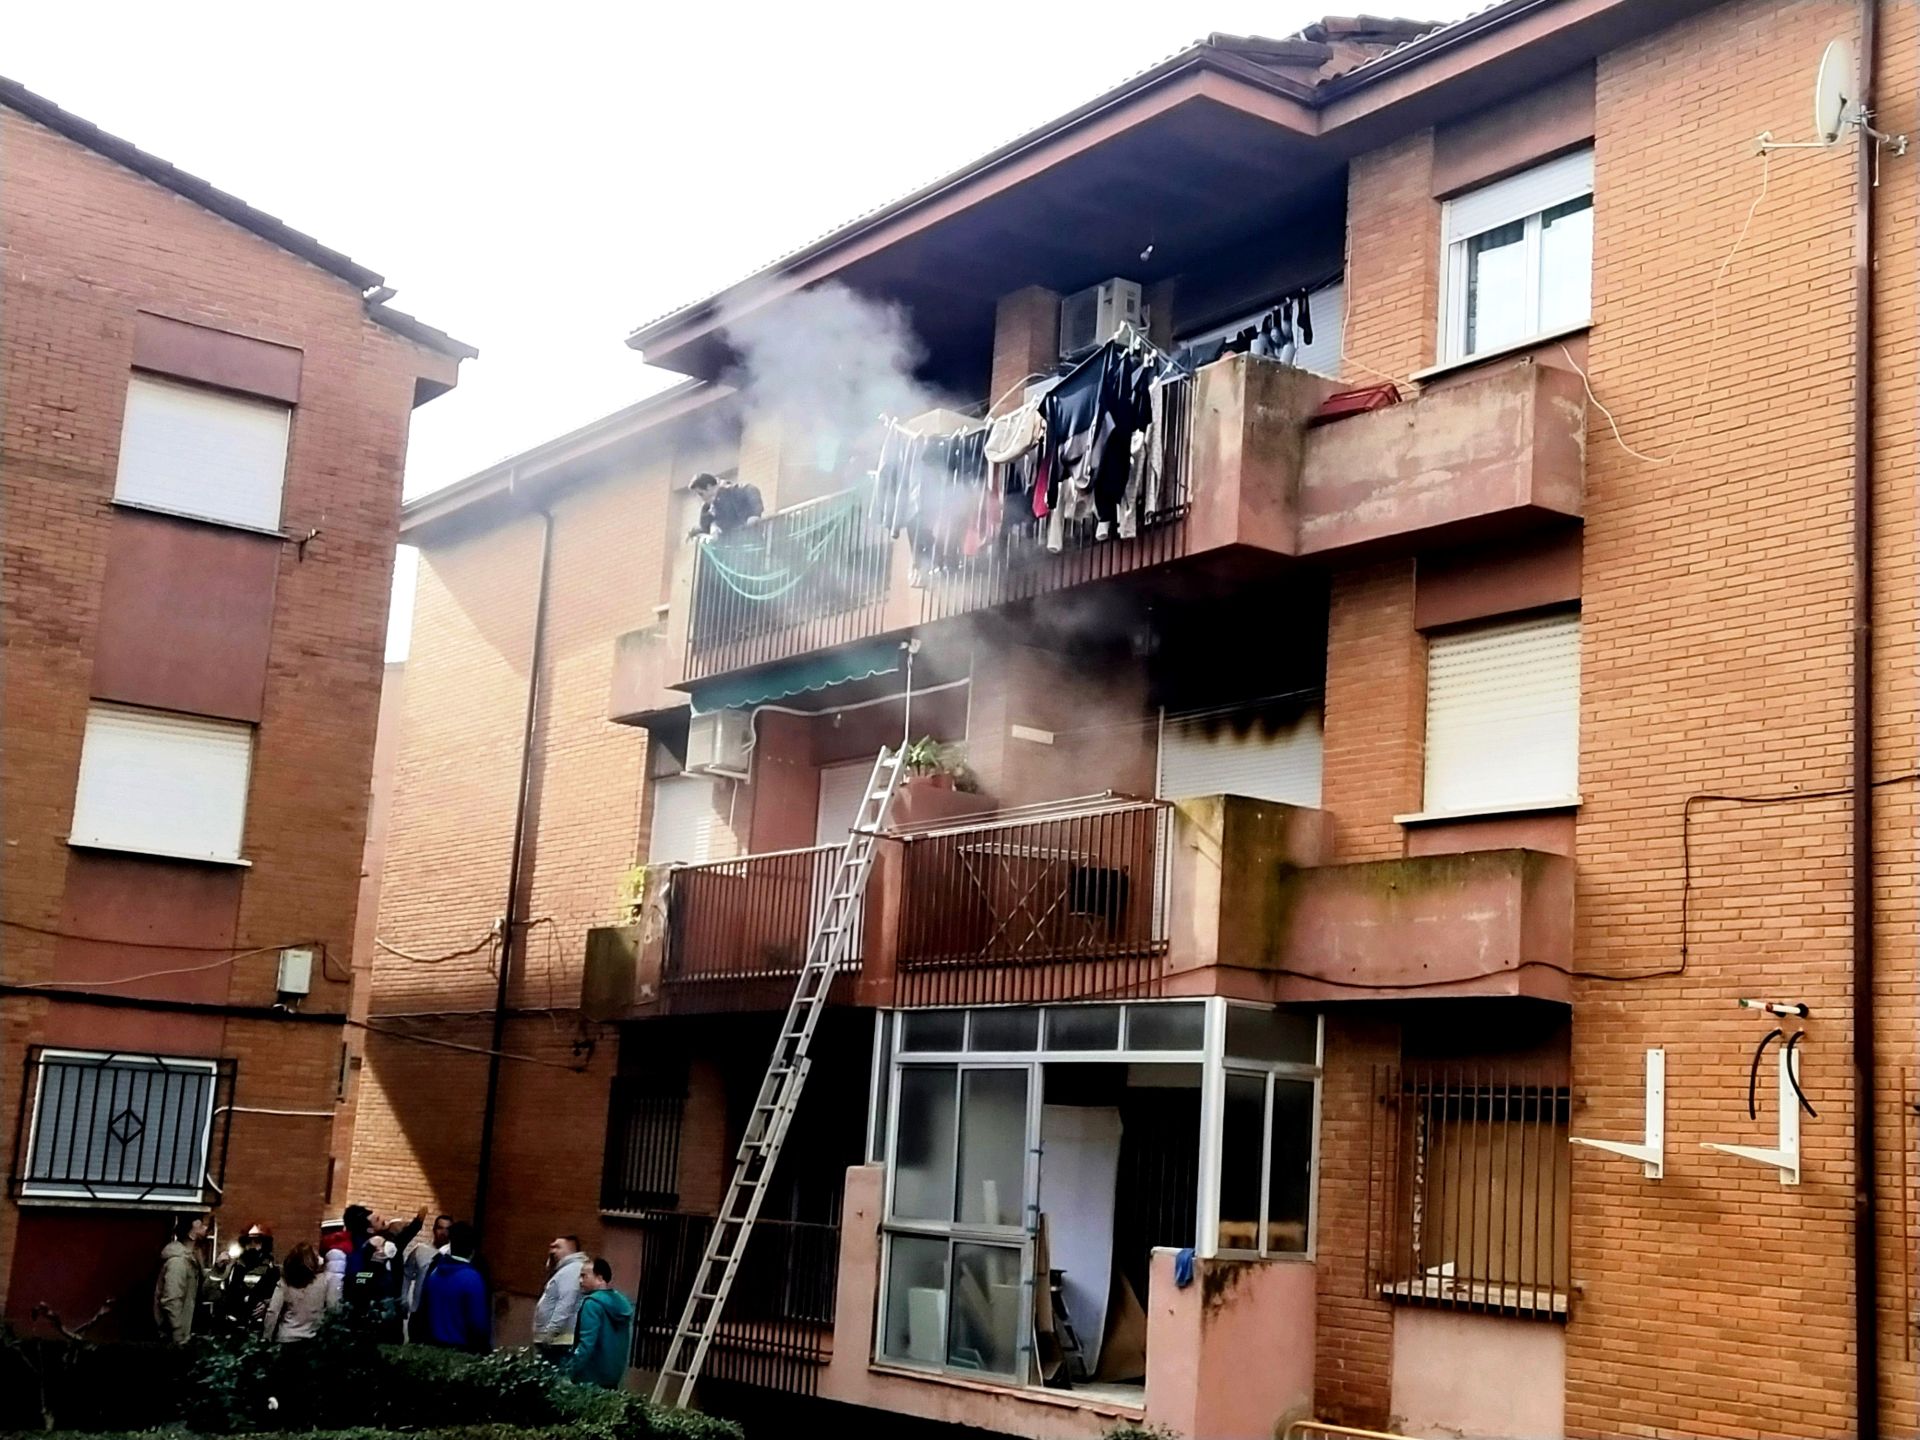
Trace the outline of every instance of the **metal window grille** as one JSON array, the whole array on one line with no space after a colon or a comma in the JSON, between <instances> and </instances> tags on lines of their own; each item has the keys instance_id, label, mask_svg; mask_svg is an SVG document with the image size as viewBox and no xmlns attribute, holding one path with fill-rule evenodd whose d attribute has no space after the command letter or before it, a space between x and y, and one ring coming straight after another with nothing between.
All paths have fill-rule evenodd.
<instances>
[{"instance_id":1,"label":"metal window grille","mask_svg":"<svg viewBox=\"0 0 1920 1440\"><path fill-rule=\"evenodd\" d=\"M1569 1290L1569 1091L1557 1076L1515 1065L1375 1066L1368 1269L1374 1291L1391 1302L1565 1320Z\"/></svg>"},{"instance_id":2,"label":"metal window grille","mask_svg":"<svg viewBox=\"0 0 1920 1440\"><path fill-rule=\"evenodd\" d=\"M91 1052L32 1046L26 1058L9 1191L20 1200L198 1205L218 1202L224 1175L236 1064L232 1059L199 1059L119 1052Z\"/></svg>"},{"instance_id":3,"label":"metal window grille","mask_svg":"<svg viewBox=\"0 0 1920 1440\"><path fill-rule=\"evenodd\" d=\"M611 1086L600 1204L605 1212L642 1212L671 1207L678 1203L679 1156L687 1091L687 1070L684 1063L663 1065L657 1074L615 1076Z\"/></svg>"},{"instance_id":4,"label":"metal window grille","mask_svg":"<svg viewBox=\"0 0 1920 1440\"><path fill-rule=\"evenodd\" d=\"M806 1395L817 1394L819 1369L828 1358L834 1321L840 1235L838 1224L762 1220L754 1227L703 1371L703 1380L740 1383ZM637 1288L634 1365L647 1369L660 1368L714 1221L713 1215L647 1214L641 1220L641 1271Z\"/></svg>"},{"instance_id":5,"label":"metal window grille","mask_svg":"<svg viewBox=\"0 0 1920 1440\"><path fill-rule=\"evenodd\" d=\"M1167 947L1166 893L1172 806L1166 802L1121 800L1094 808L905 836L897 957L901 1006L1048 1002L1095 996L1143 996L1157 993Z\"/></svg>"}]
</instances>

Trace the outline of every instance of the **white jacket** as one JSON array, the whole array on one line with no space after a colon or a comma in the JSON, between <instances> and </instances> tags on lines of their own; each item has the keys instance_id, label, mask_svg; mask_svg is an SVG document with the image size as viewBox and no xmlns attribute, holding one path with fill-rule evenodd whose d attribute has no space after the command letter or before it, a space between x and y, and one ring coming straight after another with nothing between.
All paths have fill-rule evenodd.
<instances>
[{"instance_id":1,"label":"white jacket","mask_svg":"<svg viewBox=\"0 0 1920 1440\"><path fill-rule=\"evenodd\" d=\"M587 1258L583 1252L575 1252L561 1261L548 1281L536 1306L533 1322L533 1342L540 1345L569 1345L574 1342L576 1318L582 1298L579 1275Z\"/></svg>"},{"instance_id":2,"label":"white jacket","mask_svg":"<svg viewBox=\"0 0 1920 1440\"><path fill-rule=\"evenodd\" d=\"M321 1283L326 1287L326 1308L331 1309L339 1305L343 1300L347 1252L339 1249L329 1249L325 1255L325 1268Z\"/></svg>"}]
</instances>

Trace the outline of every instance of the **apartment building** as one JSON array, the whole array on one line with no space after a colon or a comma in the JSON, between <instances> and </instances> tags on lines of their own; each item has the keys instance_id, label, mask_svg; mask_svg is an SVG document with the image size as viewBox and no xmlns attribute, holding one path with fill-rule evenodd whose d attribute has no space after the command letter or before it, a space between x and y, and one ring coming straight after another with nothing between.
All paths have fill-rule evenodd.
<instances>
[{"instance_id":1,"label":"apartment building","mask_svg":"<svg viewBox=\"0 0 1920 1440\"><path fill-rule=\"evenodd\" d=\"M311 1234L331 1206L351 955L402 472L411 410L453 387L470 348L390 307L381 275L11 82L0 81L0 558L0 617L5 644L0 706L0 1014L4 1036L0 1144L9 1159L7 1204L0 1208L0 1304L9 1322L34 1322L40 1306L93 1337L150 1335L153 1275L175 1211L212 1208L217 1245L259 1222L290 1238Z\"/></svg>"},{"instance_id":2,"label":"apartment building","mask_svg":"<svg viewBox=\"0 0 1920 1440\"><path fill-rule=\"evenodd\" d=\"M1283 41L1213 36L1004 149L632 334L629 343L688 383L409 506L402 530L424 553L378 922L375 1023L486 1052L463 1058L371 1034L354 1158L357 1188L485 1216L489 1257L523 1315L551 1233L581 1232L638 1301L637 1366L660 1365L876 756L907 738L950 745L894 796L849 953L811 1046L807 1088L702 1378L713 1404L796 1394L1031 1437L1090 1435L1141 1418L1188 1436L1269 1436L1292 1417L1476 1435L1914 1433L1914 827L1913 162L1876 137L1912 128L1919 14L1887 4L1506 0L1451 26L1331 18ZM953 487L966 437L1105 354L1155 368L1144 483L1112 512L1053 523L1003 469ZM1817 144L1808 103L1833 40L1882 83L1878 107ZM700 470L757 485L768 514L739 533L690 544Z\"/></svg>"}]
</instances>

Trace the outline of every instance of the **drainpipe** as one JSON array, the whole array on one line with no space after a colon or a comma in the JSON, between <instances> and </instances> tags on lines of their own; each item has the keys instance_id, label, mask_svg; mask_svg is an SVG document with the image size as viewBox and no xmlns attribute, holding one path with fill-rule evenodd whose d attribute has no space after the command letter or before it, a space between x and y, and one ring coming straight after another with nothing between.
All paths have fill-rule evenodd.
<instances>
[{"instance_id":1,"label":"drainpipe","mask_svg":"<svg viewBox=\"0 0 1920 1440\"><path fill-rule=\"evenodd\" d=\"M1873 379L1873 200L1879 140L1858 126L1854 254L1855 279L1853 405L1853 579L1854 585L1852 787L1852 1033L1854 1136L1854 1259L1856 1386L1856 1433L1864 1440L1878 1440L1880 1418L1877 1216L1876 1095L1873 726ZM1879 0L1861 0L1860 102L1868 124L1872 120L1878 56Z\"/></svg>"},{"instance_id":2,"label":"drainpipe","mask_svg":"<svg viewBox=\"0 0 1920 1440\"><path fill-rule=\"evenodd\" d=\"M541 511L543 527L521 746L518 789L501 937L486 1086L475 1180L472 1224L483 1240L493 1154L494 1135L508 1004L509 981L515 961L525 947L526 925L522 910L524 861L530 805L533 745L545 646L553 524L551 511Z\"/></svg>"}]
</instances>

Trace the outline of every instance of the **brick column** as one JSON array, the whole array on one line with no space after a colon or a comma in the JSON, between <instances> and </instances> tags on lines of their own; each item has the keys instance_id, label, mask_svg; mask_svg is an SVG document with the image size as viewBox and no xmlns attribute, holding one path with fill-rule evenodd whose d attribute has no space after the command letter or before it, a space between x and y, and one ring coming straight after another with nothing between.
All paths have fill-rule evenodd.
<instances>
[{"instance_id":1,"label":"brick column","mask_svg":"<svg viewBox=\"0 0 1920 1440\"><path fill-rule=\"evenodd\" d=\"M996 413L1013 407L1019 395L1007 396L1028 376L1051 369L1059 355L1059 295L1035 285L1005 295L996 306L995 331L990 402L996 403Z\"/></svg>"}]
</instances>

